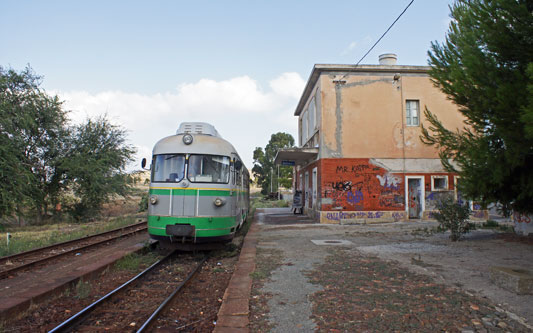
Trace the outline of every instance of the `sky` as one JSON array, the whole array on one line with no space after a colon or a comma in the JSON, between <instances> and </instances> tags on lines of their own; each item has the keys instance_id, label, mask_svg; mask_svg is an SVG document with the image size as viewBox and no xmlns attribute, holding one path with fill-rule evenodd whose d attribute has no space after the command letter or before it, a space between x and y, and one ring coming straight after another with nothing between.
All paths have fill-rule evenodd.
<instances>
[{"instance_id":1,"label":"sky","mask_svg":"<svg viewBox=\"0 0 533 333\"><path fill-rule=\"evenodd\" d=\"M197 121L212 123L223 137L234 145L248 169L253 166L253 152L256 147L265 147L273 133L288 132L297 140L297 120L294 111L314 64L355 64L373 45L411 0L291 1L186 1L172 0L134 1L0 0L0 66L20 71L29 65L43 78L42 87L48 94L60 96L73 124L104 114L115 124L127 130L129 143L137 148L137 155L128 170L140 169L140 161L144 156L149 160L154 144L161 138L175 134L180 122ZM450 22L448 5L454 0L416 0L361 64L377 64L379 54L396 52L399 65L427 65L427 53L433 41L443 42Z\"/></svg>"}]
</instances>

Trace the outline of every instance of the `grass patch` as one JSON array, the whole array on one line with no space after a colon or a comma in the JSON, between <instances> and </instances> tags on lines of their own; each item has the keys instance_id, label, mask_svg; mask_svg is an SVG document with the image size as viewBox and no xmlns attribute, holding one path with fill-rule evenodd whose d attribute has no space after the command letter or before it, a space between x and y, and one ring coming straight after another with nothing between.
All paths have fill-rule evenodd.
<instances>
[{"instance_id":1,"label":"grass patch","mask_svg":"<svg viewBox=\"0 0 533 333\"><path fill-rule=\"evenodd\" d=\"M483 229L488 229L497 230L505 232L510 232L514 231L514 230L513 226L506 224L501 224L498 222L490 219L480 225L478 225L478 228Z\"/></svg>"},{"instance_id":2,"label":"grass patch","mask_svg":"<svg viewBox=\"0 0 533 333\"><path fill-rule=\"evenodd\" d=\"M440 232L439 228L437 227L428 228L430 227L425 227L423 228L418 228L411 231L411 235L416 236L430 236L436 233Z\"/></svg>"},{"instance_id":3,"label":"grass patch","mask_svg":"<svg viewBox=\"0 0 533 333\"><path fill-rule=\"evenodd\" d=\"M88 297L89 297L92 287L90 283L88 282L84 282L81 278L76 285L75 289L76 291L76 298L80 299L84 299Z\"/></svg>"},{"instance_id":4,"label":"grass patch","mask_svg":"<svg viewBox=\"0 0 533 333\"><path fill-rule=\"evenodd\" d=\"M276 208L289 207L290 203L284 200L269 200L264 197L256 197L251 199L250 206L252 212L253 212L258 208Z\"/></svg>"},{"instance_id":5,"label":"grass patch","mask_svg":"<svg viewBox=\"0 0 533 333\"><path fill-rule=\"evenodd\" d=\"M4 232L0 232L0 256L5 256L14 254L37 248L46 246L99 233L126 226L137 222L139 219L133 216L121 217L113 219L107 222L96 222L84 224L72 223L60 223L36 226L13 227L13 226L5 228ZM7 246L6 235L8 231L11 235L9 246Z\"/></svg>"},{"instance_id":6,"label":"grass patch","mask_svg":"<svg viewBox=\"0 0 533 333\"><path fill-rule=\"evenodd\" d=\"M152 252L148 252L144 254L131 253L118 260L113 266L115 270L137 271L143 268L147 267L152 264L158 260L158 255Z\"/></svg>"}]
</instances>

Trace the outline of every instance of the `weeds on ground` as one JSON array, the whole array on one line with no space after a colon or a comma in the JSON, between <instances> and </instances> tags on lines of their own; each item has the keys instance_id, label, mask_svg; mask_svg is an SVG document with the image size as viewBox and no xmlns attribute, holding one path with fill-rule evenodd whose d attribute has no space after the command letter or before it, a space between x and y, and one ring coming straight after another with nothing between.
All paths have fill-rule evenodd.
<instances>
[{"instance_id":1,"label":"weeds on ground","mask_svg":"<svg viewBox=\"0 0 533 333\"><path fill-rule=\"evenodd\" d=\"M261 208L275 208L290 207L289 202L288 202L284 200L269 200L264 197L257 197L252 199L250 204L252 212L256 210L254 209Z\"/></svg>"},{"instance_id":2,"label":"weeds on ground","mask_svg":"<svg viewBox=\"0 0 533 333\"><path fill-rule=\"evenodd\" d=\"M411 231L411 235L416 236L430 236L436 233L440 232L440 230L436 227L428 228L430 227L426 227L422 228L418 228Z\"/></svg>"},{"instance_id":3,"label":"weeds on ground","mask_svg":"<svg viewBox=\"0 0 533 333\"><path fill-rule=\"evenodd\" d=\"M76 288L76 298L80 299L84 299L88 297L90 294L92 287L91 289L91 284L88 282L84 282L81 278L76 285L75 290Z\"/></svg>"},{"instance_id":4,"label":"weeds on ground","mask_svg":"<svg viewBox=\"0 0 533 333\"><path fill-rule=\"evenodd\" d=\"M222 249L214 250L210 253L212 257L221 258L230 258L235 256L239 254L240 252L240 247L236 244L232 242L233 243L226 243Z\"/></svg>"},{"instance_id":5,"label":"weeds on ground","mask_svg":"<svg viewBox=\"0 0 533 333\"><path fill-rule=\"evenodd\" d=\"M484 229L488 229L497 230L505 232L513 232L514 230L513 226L506 224L501 224L496 221L489 219L484 223L478 226L479 228Z\"/></svg>"},{"instance_id":6,"label":"weeds on ground","mask_svg":"<svg viewBox=\"0 0 533 333\"><path fill-rule=\"evenodd\" d=\"M158 257L154 252L148 252L143 254L135 253L131 253L118 260L114 265L114 269L118 270L137 271L144 267L147 267L157 261Z\"/></svg>"}]
</instances>

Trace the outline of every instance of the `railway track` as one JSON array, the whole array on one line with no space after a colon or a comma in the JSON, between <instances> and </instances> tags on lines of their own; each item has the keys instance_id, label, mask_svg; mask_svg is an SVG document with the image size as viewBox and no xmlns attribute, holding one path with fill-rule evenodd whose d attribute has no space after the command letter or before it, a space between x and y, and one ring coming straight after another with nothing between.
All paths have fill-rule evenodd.
<instances>
[{"instance_id":1,"label":"railway track","mask_svg":"<svg viewBox=\"0 0 533 333\"><path fill-rule=\"evenodd\" d=\"M0 279L4 279L20 272L48 262L57 258L69 255L74 255L80 251L89 249L121 238L130 236L147 230L147 221L139 223L97 234L60 243L23 252L13 255L0 258Z\"/></svg>"},{"instance_id":2,"label":"railway track","mask_svg":"<svg viewBox=\"0 0 533 333\"><path fill-rule=\"evenodd\" d=\"M179 262L175 261L175 251L152 265L136 276L71 317L49 332L68 332L72 331L83 332L115 331L119 332L128 331L146 332L173 299L201 268L207 259L207 255L201 259L193 257L180 257Z\"/></svg>"}]
</instances>

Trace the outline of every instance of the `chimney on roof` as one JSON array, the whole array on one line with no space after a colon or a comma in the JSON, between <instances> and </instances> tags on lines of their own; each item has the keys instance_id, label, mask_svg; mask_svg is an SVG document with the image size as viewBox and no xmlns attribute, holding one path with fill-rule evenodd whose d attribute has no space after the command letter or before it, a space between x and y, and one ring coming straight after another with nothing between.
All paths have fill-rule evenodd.
<instances>
[{"instance_id":1,"label":"chimney on roof","mask_svg":"<svg viewBox=\"0 0 533 333\"><path fill-rule=\"evenodd\" d=\"M387 53L379 55L379 64L387 66L396 65L397 59L397 55L393 53Z\"/></svg>"}]
</instances>

